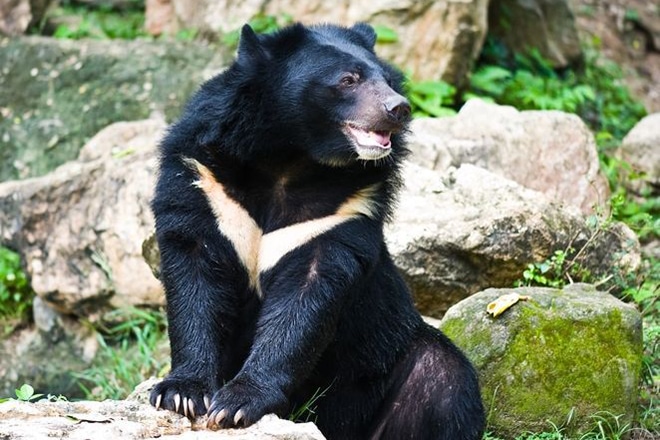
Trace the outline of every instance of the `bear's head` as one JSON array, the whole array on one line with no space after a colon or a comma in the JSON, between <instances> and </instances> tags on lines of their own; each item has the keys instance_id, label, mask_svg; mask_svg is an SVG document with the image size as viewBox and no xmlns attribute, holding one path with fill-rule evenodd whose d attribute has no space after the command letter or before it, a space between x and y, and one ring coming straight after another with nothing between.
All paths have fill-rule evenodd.
<instances>
[{"instance_id":1,"label":"bear's head","mask_svg":"<svg viewBox=\"0 0 660 440\"><path fill-rule=\"evenodd\" d=\"M297 24L268 35L256 35L247 24L242 30L237 59L234 68L244 80L239 90L242 96L253 96L252 105L260 107L254 111L253 116L267 133L262 133L261 140L268 139L269 153L274 156L291 152L308 154L313 160L326 165L343 166L365 161L389 162L379 159L402 157L406 152L402 138L410 118L410 107L402 91L403 75L396 69L378 58L374 51L376 35L371 26L361 23L349 28L330 25L305 26Z\"/></svg>"}]
</instances>

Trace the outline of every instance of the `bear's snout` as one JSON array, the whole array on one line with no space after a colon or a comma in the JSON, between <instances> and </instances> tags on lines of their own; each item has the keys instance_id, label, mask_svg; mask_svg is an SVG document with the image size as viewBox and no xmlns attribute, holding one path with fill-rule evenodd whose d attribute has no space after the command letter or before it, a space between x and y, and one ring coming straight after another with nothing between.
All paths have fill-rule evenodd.
<instances>
[{"instance_id":1,"label":"bear's snout","mask_svg":"<svg viewBox=\"0 0 660 440\"><path fill-rule=\"evenodd\" d=\"M409 120L411 113L411 108L408 100L404 97L394 92L387 98L384 103L385 108L388 118L397 123L402 124Z\"/></svg>"}]
</instances>

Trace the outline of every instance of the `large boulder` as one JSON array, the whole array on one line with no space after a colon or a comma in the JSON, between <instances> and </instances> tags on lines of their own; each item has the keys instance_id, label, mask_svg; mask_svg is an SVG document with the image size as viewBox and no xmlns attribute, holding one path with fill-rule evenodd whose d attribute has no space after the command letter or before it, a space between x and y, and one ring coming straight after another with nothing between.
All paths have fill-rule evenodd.
<instances>
[{"instance_id":1,"label":"large boulder","mask_svg":"<svg viewBox=\"0 0 660 440\"><path fill-rule=\"evenodd\" d=\"M67 163L45 176L0 184L0 242L20 251L34 291L50 305L65 314L90 317L105 309L134 305L159 305L163 303L162 288L142 258L141 244L155 226L149 207L156 173L156 145L166 125L161 119L137 122L114 124L99 133L82 151L80 160Z\"/></svg>"},{"instance_id":2,"label":"large boulder","mask_svg":"<svg viewBox=\"0 0 660 440\"><path fill-rule=\"evenodd\" d=\"M87 140L112 122L144 119L153 114L165 115L168 120L178 115L183 103L205 78L220 69L227 53L200 43L128 41L63 40L33 37L0 39L0 181L42 175L67 161L74 160Z\"/></svg>"},{"instance_id":3,"label":"large boulder","mask_svg":"<svg viewBox=\"0 0 660 440\"><path fill-rule=\"evenodd\" d=\"M395 262L412 288L417 307L426 315L440 317L451 305L487 287L511 287L522 275L528 264L547 260L557 251L565 251L577 266L588 271L593 280L625 278L639 269L641 262L639 243L634 233L622 223L598 222L591 225L578 211L566 208L537 192L476 166L465 165L442 174L411 163L403 169L405 185L394 220L387 228L385 236Z\"/></svg>"},{"instance_id":4,"label":"large boulder","mask_svg":"<svg viewBox=\"0 0 660 440\"><path fill-rule=\"evenodd\" d=\"M382 0L374 1L354 1L344 0L332 2L317 0L303 2L287 0L226 1L204 0L150 1L151 8L147 10L147 23L163 23L156 16L166 16L172 4L178 27L198 29L202 34L223 34L236 30L255 16L262 15L280 16L286 14L303 23L333 22L349 25L362 21L377 25L384 25L396 31L398 38L396 42L380 45L377 50L396 64L409 70L415 78L434 79L443 79L453 84L463 84L475 59L479 53L486 34L488 0L432 1L399 0L395 2ZM160 25L156 27L157 32L167 25Z\"/></svg>"},{"instance_id":5,"label":"large boulder","mask_svg":"<svg viewBox=\"0 0 660 440\"><path fill-rule=\"evenodd\" d=\"M594 426L593 414L617 416L618 426L630 426L636 413L642 354L642 326L640 313L632 305L624 304L609 294L597 291L592 285L569 285L562 290L543 288L489 289L476 294L451 308L442 320L440 328L463 349L479 371L483 397L489 416L489 429L498 437L513 438L524 432L546 432L552 425L562 426L570 419L563 433L575 439ZM495 319L486 312L488 304L506 294L519 294L524 298Z\"/></svg>"},{"instance_id":6,"label":"large boulder","mask_svg":"<svg viewBox=\"0 0 660 440\"><path fill-rule=\"evenodd\" d=\"M627 183L631 189L639 194L647 196L653 195L660 196L660 113L655 113L645 117L633 127L623 140L617 153L620 158L629 163L638 178L632 179Z\"/></svg>"},{"instance_id":7,"label":"large boulder","mask_svg":"<svg viewBox=\"0 0 660 440\"><path fill-rule=\"evenodd\" d=\"M33 403L14 401L0 403L0 437L18 440L48 440L55 437L75 440L98 439L128 440L149 439L157 438L163 440L323 440L324 438L316 426L311 423L298 424L280 419L273 415L264 416L259 422L249 428L214 431L204 429L205 417L198 418L196 422L192 424L184 417L168 411L158 411L150 405L130 400L122 401L107 401L101 402L91 402L41 401Z\"/></svg>"},{"instance_id":8,"label":"large boulder","mask_svg":"<svg viewBox=\"0 0 660 440\"><path fill-rule=\"evenodd\" d=\"M575 18L567 0L492 0L489 5L488 22L488 33L501 41L513 52L526 54L535 49L556 68L566 67L580 60L582 56L582 52L575 22Z\"/></svg>"},{"instance_id":9,"label":"large boulder","mask_svg":"<svg viewBox=\"0 0 660 440\"><path fill-rule=\"evenodd\" d=\"M51 0L3 0L0 4L0 34L12 36L23 34L28 28L31 25L39 24L44 17L45 13L53 1Z\"/></svg>"},{"instance_id":10,"label":"large boulder","mask_svg":"<svg viewBox=\"0 0 660 440\"><path fill-rule=\"evenodd\" d=\"M519 111L512 107L493 104L474 99L467 102L456 116L443 118L421 118L413 120L410 140L411 160L425 167L442 171L463 164L472 164L489 170L529 188L542 192L559 203L577 207L585 213L593 213L595 207L603 207L609 199L610 193L607 180L600 171L597 149L593 134L580 118L575 115L557 111Z\"/></svg>"}]
</instances>

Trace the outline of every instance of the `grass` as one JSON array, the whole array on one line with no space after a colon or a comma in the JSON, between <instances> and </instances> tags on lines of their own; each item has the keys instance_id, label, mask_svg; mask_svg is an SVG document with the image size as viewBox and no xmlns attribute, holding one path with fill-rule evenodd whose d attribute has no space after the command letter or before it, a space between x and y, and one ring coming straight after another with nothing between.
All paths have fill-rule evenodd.
<instances>
[{"instance_id":1,"label":"grass","mask_svg":"<svg viewBox=\"0 0 660 440\"><path fill-rule=\"evenodd\" d=\"M162 376L169 367L169 360L167 354L166 318L163 310L150 310L130 308L116 310L104 316L104 324L95 326L100 347L100 351L91 367L73 375L88 400L123 399L140 383L151 376Z\"/></svg>"},{"instance_id":2,"label":"grass","mask_svg":"<svg viewBox=\"0 0 660 440\"><path fill-rule=\"evenodd\" d=\"M566 435L564 427L548 422L549 428L547 431L537 433L527 432L515 437L515 440L626 440L635 439L635 437L640 431L635 429L629 425L621 423L621 417L607 412L600 412L591 416L592 425L592 429L588 432L577 437ZM503 439L487 431L483 437L483 440L510 440L508 439ZM569 415L567 422L569 425L571 416ZM642 439L647 437L636 437ZM640 434L645 436L645 433Z\"/></svg>"}]
</instances>

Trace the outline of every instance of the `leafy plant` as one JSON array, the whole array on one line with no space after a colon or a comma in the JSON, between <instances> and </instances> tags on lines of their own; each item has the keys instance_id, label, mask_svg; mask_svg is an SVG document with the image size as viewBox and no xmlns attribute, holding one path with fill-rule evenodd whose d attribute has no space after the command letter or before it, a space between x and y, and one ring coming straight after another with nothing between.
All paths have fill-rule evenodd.
<instances>
[{"instance_id":1,"label":"leafy plant","mask_svg":"<svg viewBox=\"0 0 660 440\"><path fill-rule=\"evenodd\" d=\"M100 345L100 352L92 367L73 375L88 399L96 400L124 398L142 381L147 377L161 375L169 366L165 348L167 344L165 316L163 310L146 310L133 308L115 310L104 317L103 323L96 326L98 340Z\"/></svg>"},{"instance_id":2,"label":"leafy plant","mask_svg":"<svg viewBox=\"0 0 660 440\"><path fill-rule=\"evenodd\" d=\"M0 336L9 334L15 329L30 320L30 312L32 308L32 303L34 295L29 285L27 278L20 265L20 256L16 253L4 247L0 247L0 320L3 322Z\"/></svg>"},{"instance_id":3,"label":"leafy plant","mask_svg":"<svg viewBox=\"0 0 660 440\"><path fill-rule=\"evenodd\" d=\"M34 401L42 398L45 396L42 394L35 394L35 390L30 384L24 384L19 388L15 390L16 399L10 398L0 398L0 403L3 403L7 401L15 400L27 402ZM52 402L63 401L69 400L64 395L58 395L48 394L46 397L47 400Z\"/></svg>"},{"instance_id":4,"label":"leafy plant","mask_svg":"<svg viewBox=\"0 0 660 440\"><path fill-rule=\"evenodd\" d=\"M449 84L443 81L430 81L416 82L409 79L406 84L406 92L412 108L412 113L414 117L427 116L440 117L453 115L457 112L451 108L456 94L456 88Z\"/></svg>"},{"instance_id":5,"label":"leafy plant","mask_svg":"<svg viewBox=\"0 0 660 440\"><path fill-rule=\"evenodd\" d=\"M18 400L27 402L41 398L44 394L35 394L34 389L31 385L27 384L23 384L20 388L15 390L16 395Z\"/></svg>"},{"instance_id":6,"label":"leafy plant","mask_svg":"<svg viewBox=\"0 0 660 440\"><path fill-rule=\"evenodd\" d=\"M101 3L98 7L81 6L65 2L62 6L56 9L50 14L51 18L64 22L57 26L53 34L54 38L67 39L80 39L84 38L105 39L134 39L148 36L144 28L145 17L143 5L135 1L133 6L122 9L115 9L110 5Z\"/></svg>"},{"instance_id":7,"label":"leafy plant","mask_svg":"<svg viewBox=\"0 0 660 440\"><path fill-rule=\"evenodd\" d=\"M377 39L377 43L385 44L394 43L399 40L397 32L393 29L383 25L374 24L372 27L376 33Z\"/></svg>"},{"instance_id":8,"label":"leafy plant","mask_svg":"<svg viewBox=\"0 0 660 440\"><path fill-rule=\"evenodd\" d=\"M576 113L583 104L596 99L595 91L591 86L581 82L575 74L570 72L561 77L540 54L535 48L526 55L514 55L514 68L508 68L495 64L486 64L481 66L471 75L469 92L465 95L465 99L472 97L486 97L501 104L511 105L519 109L561 110Z\"/></svg>"},{"instance_id":9,"label":"leafy plant","mask_svg":"<svg viewBox=\"0 0 660 440\"><path fill-rule=\"evenodd\" d=\"M562 250L556 250L552 256L544 261L539 263L531 263L523 273L523 280L516 283L517 286L544 286L558 288L563 287L566 283L564 276L564 264L568 254ZM568 252L575 252L572 248Z\"/></svg>"}]
</instances>

